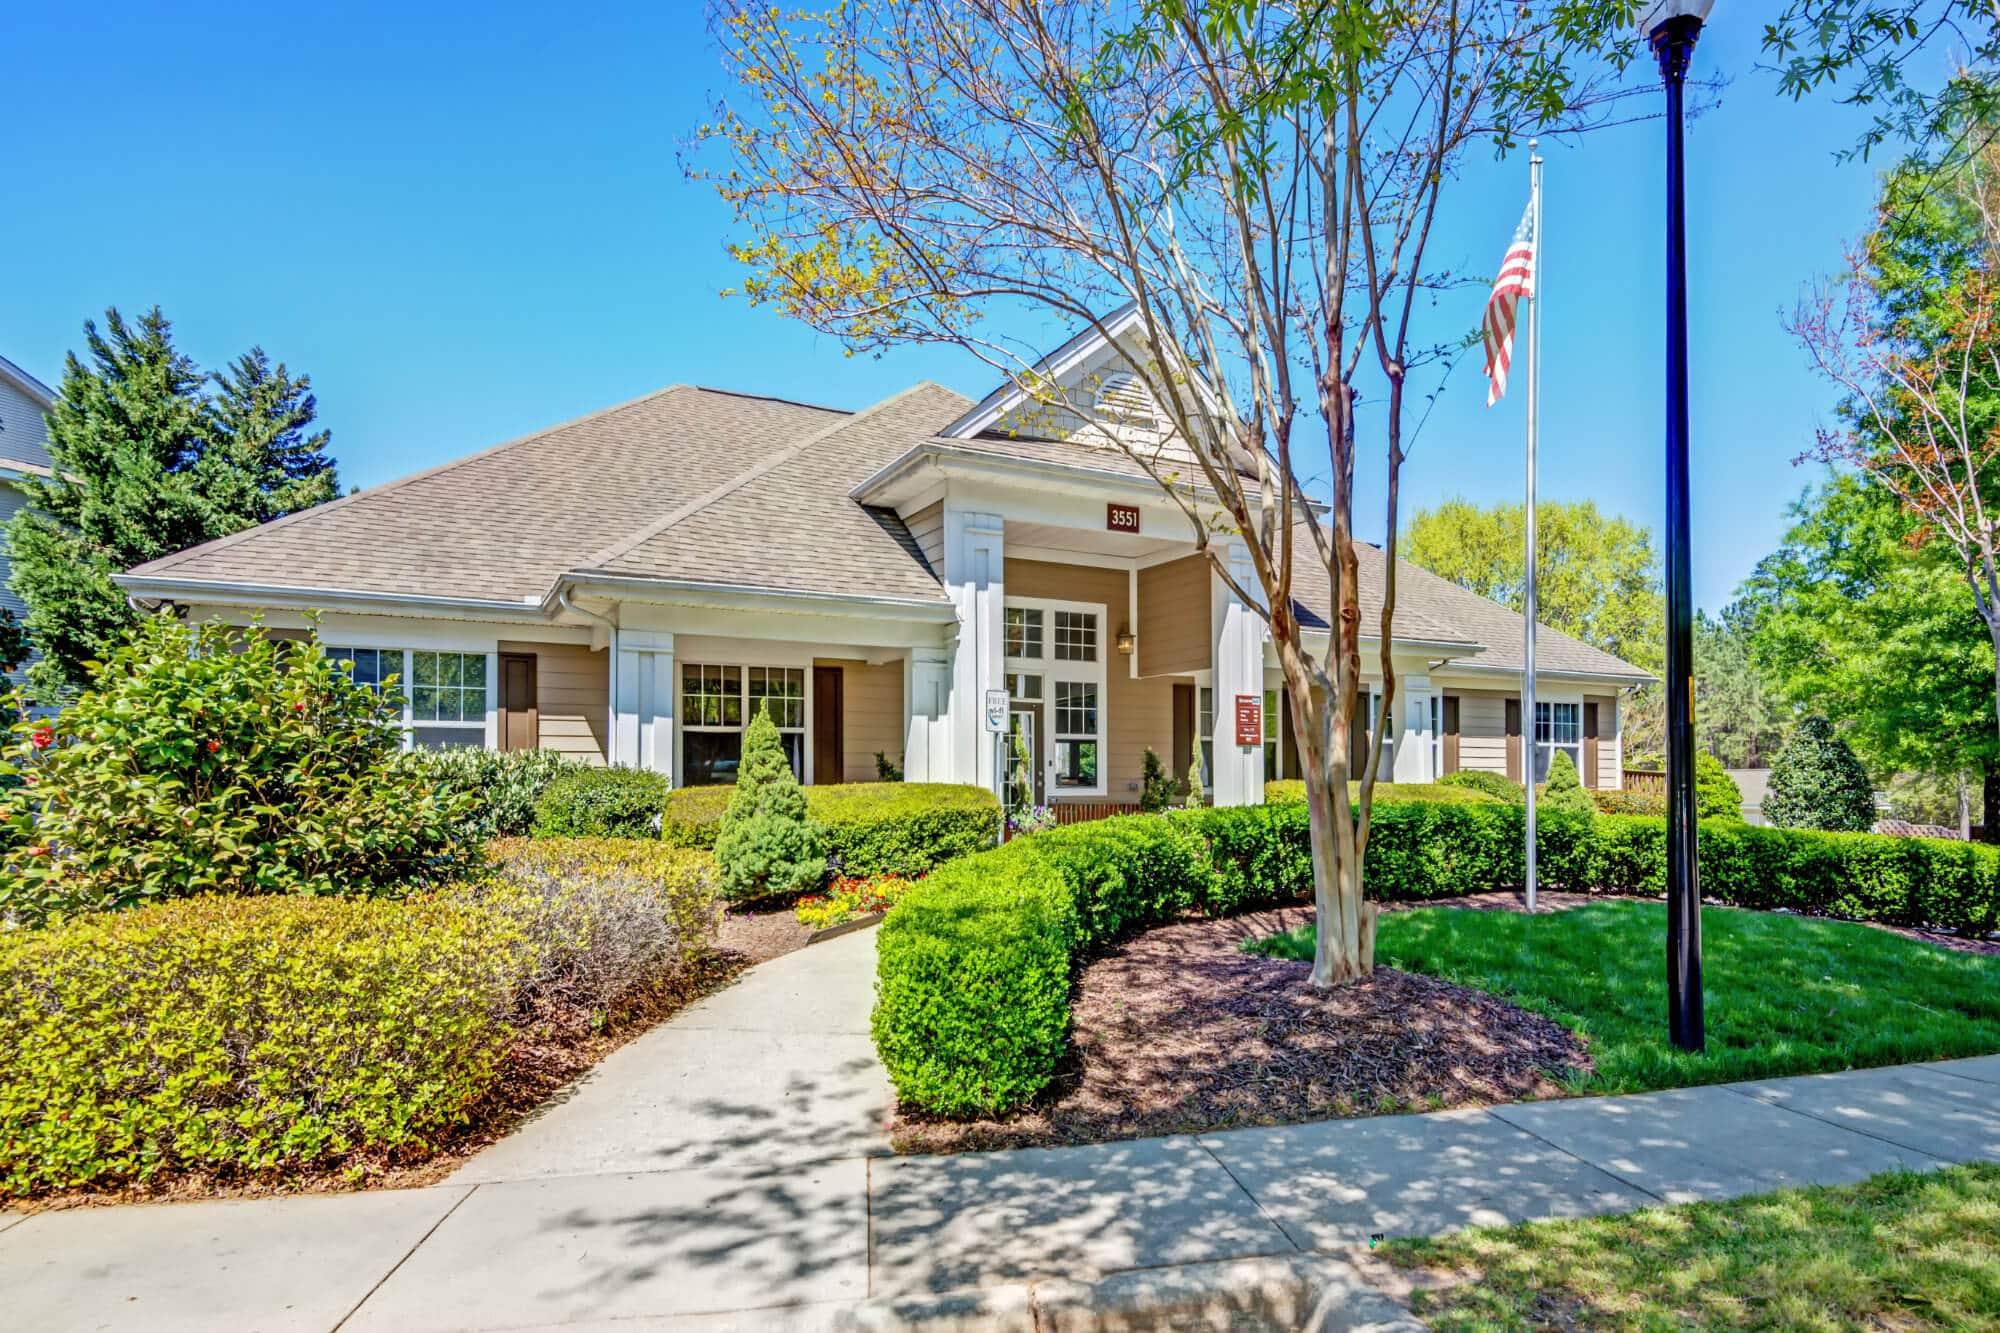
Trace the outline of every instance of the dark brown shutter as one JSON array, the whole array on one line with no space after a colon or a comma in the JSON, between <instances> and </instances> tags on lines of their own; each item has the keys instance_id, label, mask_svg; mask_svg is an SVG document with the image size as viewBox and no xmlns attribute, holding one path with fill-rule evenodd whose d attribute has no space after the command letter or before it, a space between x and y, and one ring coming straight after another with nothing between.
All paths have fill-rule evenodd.
<instances>
[{"instance_id":1,"label":"dark brown shutter","mask_svg":"<svg viewBox=\"0 0 2000 1333\"><path fill-rule=\"evenodd\" d=\"M1587 701L1583 704L1582 782L1585 787L1594 788L1599 787L1599 704Z\"/></svg>"},{"instance_id":2,"label":"dark brown shutter","mask_svg":"<svg viewBox=\"0 0 2000 1333\"><path fill-rule=\"evenodd\" d=\"M1461 766L1460 745L1460 696L1445 694L1442 704L1442 776L1459 771Z\"/></svg>"},{"instance_id":3,"label":"dark brown shutter","mask_svg":"<svg viewBox=\"0 0 2000 1333\"><path fill-rule=\"evenodd\" d=\"M1505 701L1506 776L1512 781L1519 782L1523 780L1522 708L1520 699L1510 698Z\"/></svg>"}]
</instances>

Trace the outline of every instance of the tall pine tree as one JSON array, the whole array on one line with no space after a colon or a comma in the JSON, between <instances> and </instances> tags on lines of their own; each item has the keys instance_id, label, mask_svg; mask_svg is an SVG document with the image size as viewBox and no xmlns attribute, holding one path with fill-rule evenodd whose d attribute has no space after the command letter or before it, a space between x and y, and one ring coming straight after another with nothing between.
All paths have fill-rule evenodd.
<instances>
[{"instance_id":1,"label":"tall pine tree","mask_svg":"<svg viewBox=\"0 0 2000 1333\"><path fill-rule=\"evenodd\" d=\"M295 378L255 348L212 379L173 346L171 324L156 306L133 323L111 308L103 325L85 321L86 360L72 353L47 427L54 476L22 483L29 503L7 528L14 591L28 604L27 628L41 657L31 670L32 686L47 699L88 683L89 667L137 618L111 576L124 569L334 497L338 485L325 431L311 430L316 410L308 376Z\"/></svg>"}]
</instances>

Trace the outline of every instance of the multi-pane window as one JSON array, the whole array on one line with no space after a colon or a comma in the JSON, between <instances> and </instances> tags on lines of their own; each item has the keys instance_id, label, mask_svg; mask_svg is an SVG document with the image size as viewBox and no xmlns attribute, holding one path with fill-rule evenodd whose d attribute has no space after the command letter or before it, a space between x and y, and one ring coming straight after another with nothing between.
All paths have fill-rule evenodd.
<instances>
[{"instance_id":1,"label":"multi-pane window","mask_svg":"<svg viewBox=\"0 0 2000 1333\"><path fill-rule=\"evenodd\" d=\"M1037 673L1008 673L1008 686L1010 698L1016 701L1033 703L1041 701L1043 697L1043 677Z\"/></svg>"},{"instance_id":2,"label":"multi-pane window","mask_svg":"<svg viewBox=\"0 0 2000 1333\"><path fill-rule=\"evenodd\" d=\"M484 723L486 711L486 655L482 653L415 651L411 653L410 710L412 719L419 723L442 722Z\"/></svg>"},{"instance_id":3,"label":"multi-pane window","mask_svg":"<svg viewBox=\"0 0 2000 1333\"><path fill-rule=\"evenodd\" d=\"M1057 661L1096 662L1098 654L1098 638L1097 617L1094 613L1057 610L1054 614L1054 655Z\"/></svg>"},{"instance_id":4,"label":"multi-pane window","mask_svg":"<svg viewBox=\"0 0 2000 1333\"><path fill-rule=\"evenodd\" d=\"M682 764L679 781L686 786L734 783L741 756L743 730L760 707L767 707L795 774L803 776L806 669L716 664L683 663L681 672Z\"/></svg>"},{"instance_id":5,"label":"multi-pane window","mask_svg":"<svg viewBox=\"0 0 2000 1333\"><path fill-rule=\"evenodd\" d=\"M1059 680L1054 683L1054 739L1056 746L1056 782L1059 787L1094 787L1098 785L1098 686L1096 682Z\"/></svg>"},{"instance_id":6,"label":"multi-pane window","mask_svg":"<svg viewBox=\"0 0 2000 1333\"><path fill-rule=\"evenodd\" d=\"M1006 656L1014 658L1041 659L1044 651L1044 612L1039 608L1009 607L1004 609Z\"/></svg>"},{"instance_id":7,"label":"multi-pane window","mask_svg":"<svg viewBox=\"0 0 2000 1333\"><path fill-rule=\"evenodd\" d=\"M1567 752L1580 774L1582 766L1582 727L1580 703L1537 701L1535 708L1535 782L1546 782L1555 751L1560 750Z\"/></svg>"},{"instance_id":8,"label":"multi-pane window","mask_svg":"<svg viewBox=\"0 0 2000 1333\"><path fill-rule=\"evenodd\" d=\"M391 676L402 677L404 662L404 650L368 648L332 647L327 649L327 657L332 660L346 663L354 681L379 692Z\"/></svg>"},{"instance_id":9,"label":"multi-pane window","mask_svg":"<svg viewBox=\"0 0 2000 1333\"><path fill-rule=\"evenodd\" d=\"M1202 685L1198 690L1198 707L1197 730L1202 758L1201 765L1201 781L1205 790L1213 787L1214 759L1214 705L1215 695L1212 687Z\"/></svg>"}]
</instances>

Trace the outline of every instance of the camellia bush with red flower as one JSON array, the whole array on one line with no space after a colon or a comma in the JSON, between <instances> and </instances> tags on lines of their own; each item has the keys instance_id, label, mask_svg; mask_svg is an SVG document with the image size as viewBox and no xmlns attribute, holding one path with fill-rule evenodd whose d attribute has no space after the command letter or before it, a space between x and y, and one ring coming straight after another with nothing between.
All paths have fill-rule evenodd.
<instances>
[{"instance_id":1,"label":"camellia bush with red flower","mask_svg":"<svg viewBox=\"0 0 2000 1333\"><path fill-rule=\"evenodd\" d=\"M200 894L393 895L462 878L482 865L480 849L459 832L469 796L438 788L402 750L400 697L359 684L313 640L292 643L215 621L194 626L164 615L144 622L101 668L92 687L53 720L23 718L14 723L0 772L6 863L0 874L0 917L21 925Z\"/></svg>"}]
</instances>

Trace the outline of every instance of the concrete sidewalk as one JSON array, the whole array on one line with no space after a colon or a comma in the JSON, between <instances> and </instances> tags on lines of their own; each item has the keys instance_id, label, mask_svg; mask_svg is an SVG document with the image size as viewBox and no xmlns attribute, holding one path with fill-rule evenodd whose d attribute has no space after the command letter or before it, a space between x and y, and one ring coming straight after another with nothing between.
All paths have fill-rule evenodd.
<instances>
[{"instance_id":1,"label":"concrete sidewalk","mask_svg":"<svg viewBox=\"0 0 2000 1333\"><path fill-rule=\"evenodd\" d=\"M559 1104L434 1189L324 1197L68 1211L0 1221L0 1276L9 1326L40 1329L813 1329L906 1327L1089 1328L1104 1309L1151 1310L1158 1327L1410 1327L1345 1261L1370 1239L1744 1194L1805 1182L1848 1183L1887 1169L2000 1158L2000 1057L1650 1094L1344 1121L1102 1145L934 1158L887 1156L881 1128L890 1093L865 1037L873 932L830 942L769 963L618 1052Z\"/></svg>"}]
</instances>

